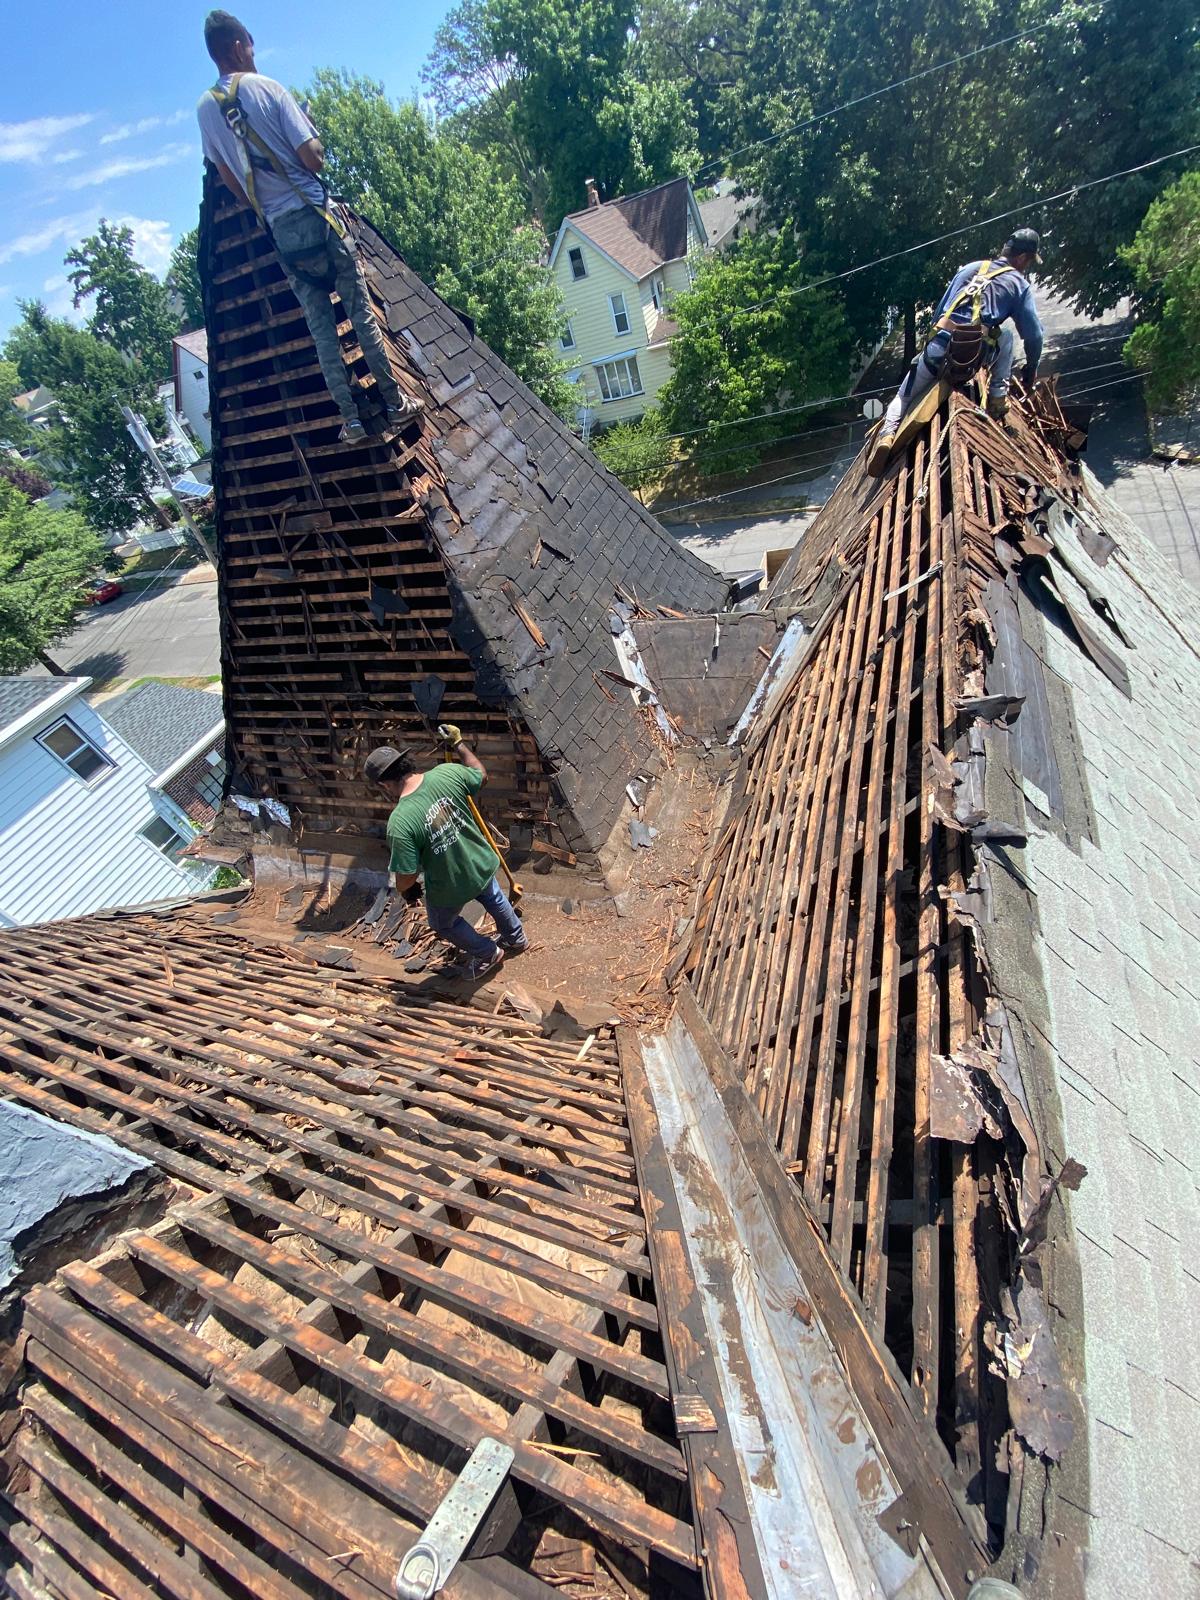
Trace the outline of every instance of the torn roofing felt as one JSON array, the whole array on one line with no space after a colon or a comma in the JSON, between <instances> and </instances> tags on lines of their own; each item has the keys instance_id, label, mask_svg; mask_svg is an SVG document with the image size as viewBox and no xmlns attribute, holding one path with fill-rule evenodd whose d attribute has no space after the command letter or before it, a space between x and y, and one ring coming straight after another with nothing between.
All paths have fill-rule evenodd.
<instances>
[{"instance_id":1,"label":"torn roofing felt","mask_svg":"<svg viewBox=\"0 0 1200 1600\"><path fill-rule=\"evenodd\" d=\"M862 1303L865 1326L907 1379L914 1407L940 1432L992 1543L1018 1571L1025 1556L1009 1509L1049 1480L1067 1489L1045 1500L1051 1540L1029 1560L1066 1561L1078 1582L1088 1464L1077 1391L1081 1316L1068 1305L1074 1262L1066 1221L1087 1167L1063 1140L1050 1020L1063 981L1028 885L1034 832L1076 856L1100 838L1078 724L1100 699L1118 719L1136 715L1139 615L1161 609L1122 555L1116 517L1076 459L1080 436L1049 387L1016 406L1007 431L961 393L951 394L874 481L858 459L777 578L769 601L796 621L781 638L757 712L743 732L740 769L699 890L694 930L677 959L835 1263Z\"/></svg>"},{"instance_id":2,"label":"torn roofing felt","mask_svg":"<svg viewBox=\"0 0 1200 1600\"><path fill-rule=\"evenodd\" d=\"M624 603L712 612L724 606L728 586L713 570L684 550L368 224L354 217L352 228L378 320L401 387L425 401L423 419L392 442L338 443L340 418L323 382L306 324L265 233L248 211L236 207L209 171L202 210L200 256L209 337L224 680L234 788L280 800L308 830L376 831L387 805L361 781L361 763L374 742L405 743L428 755L430 720L454 721L474 738L492 776L488 794L505 820L560 827L570 847L593 852L603 844L619 815L625 785L653 756L653 720L629 693L607 694L596 675L615 666L610 610ZM347 323L342 342L360 380L363 417L379 421L372 383Z\"/></svg>"}]
</instances>

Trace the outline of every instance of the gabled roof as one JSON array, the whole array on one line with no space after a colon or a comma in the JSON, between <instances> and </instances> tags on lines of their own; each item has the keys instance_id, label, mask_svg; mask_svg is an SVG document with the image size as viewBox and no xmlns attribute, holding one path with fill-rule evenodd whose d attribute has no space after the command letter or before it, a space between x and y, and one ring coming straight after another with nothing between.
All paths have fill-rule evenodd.
<instances>
[{"instance_id":1,"label":"gabled roof","mask_svg":"<svg viewBox=\"0 0 1200 1600\"><path fill-rule=\"evenodd\" d=\"M703 225L687 179L679 178L649 190L567 215L551 254L551 264L556 258L567 227L583 235L623 270L639 280L671 261L685 257L688 247L687 217L690 206L699 234L704 237Z\"/></svg>"},{"instance_id":2,"label":"gabled roof","mask_svg":"<svg viewBox=\"0 0 1200 1600\"><path fill-rule=\"evenodd\" d=\"M154 774L163 773L206 738L216 739L223 725L223 711L220 697L203 690L149 681L105 702L99 708L101 716L146 762Z\"/></svg>"},{"instance_id":3,"label":"gabled roof","mask_svg":"<svg viewBox=\"0 0 1200 1600\"><path fill-rule=\"evenodd\" d=\"M179 350L184 351L207 364L208 360L208 345L206 328L202 327L197 329L175 336L172 342Z\"/></svg>"},{"instance_id":4,"label":"gabled roof","mask_svg":"<svg viewBox=\"0 0 1200 1600\"><path fill-rule=\"evenodd\" d=\"M209 179L202 222L201 265L213 362L214 473L221 567L223 665L235 789L273 797L303 812L306 827L358 833L381 831L389 807L361 776L371 742L410 742L421 761L429 756L428 718L441 714L475 738L491 773L487 799L507 822L562 830L568 849L594 852L608 838L627 802L625 786L653 755L657 731L626 685L612 694L603 673L621 670L614 647L613 608L663 605L708 613L723 607L729 586L677 542L365 221L353 219L354 233L397 380L426 403L422 419L399 439L346 448L338 442L340 419L324 385L307 328L264 232ZM248 309L247 296L270 297L270 316Z\"/></svg>"},{"instance_id":5,"label":"gabled roof","mask_svg":"<svg viewBox=\"0 0 1200 1600\"><path fill-rule=\"evenodd\" d=\"M61 677L39 678L0 677L0 738L7 738L13 734L22 722L35 721L38 713L49 708L56 700L66 701L88 686L92 680L87 677Z\"/></svg>"}]
</instances>

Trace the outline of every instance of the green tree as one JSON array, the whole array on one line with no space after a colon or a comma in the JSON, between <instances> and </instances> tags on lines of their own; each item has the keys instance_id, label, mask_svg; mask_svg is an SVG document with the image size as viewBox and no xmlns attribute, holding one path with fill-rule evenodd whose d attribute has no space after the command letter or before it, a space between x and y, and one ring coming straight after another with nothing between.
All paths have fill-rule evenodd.
<instances>
[{"instance_id":1,"label":"green tree","mask_svg":"<svg viewBox=\"0 0 1200 1600\"><path fill-rule=\"evenodd\" d=\"M329 182L398 247L413 270L448 302L473 317L480 335L540 397L563 415L572 415L577 398L552 347L564 324L560 296L545 264L545 238L540 228L528 221L519 187L492 158L443 133L415 102L391 102L379 84L343 73L319 71L308 91L312 113L325 141Z\"/></svg>"},{"instance_id":2,"label":"green tree","mask_svg":"<svg viewBox=\"0 0 1200 1600\"><path fill-rule=\"evenodd\" d=\"M15 362L10 360L0 360L0 445L10 449L23 450L31 444L33 431L25 416L14 403L14 399L29 387L22 379L19 368Z\"/></svg>"},{"instance_id":3,"label":"green tree","mask_svg":"<svg viewBox=\"0 0 1200 1600\"><path fill-rule=\"evenodd\" d=\"M89 325L91 333L125 355L140 362L156 378L164 377L170 372L172 339L179 330L179 318L172 309L169 291L133 258L133 230L102 219L98 231L67 253L66 260L76 308L95 298Z\"/></svg>"},{"instance_id":4,"label":"green tree","mask_svg":"<svg viewBox=\"0 0 1200 1600\"><path fill-rule=\"evenodd\" d=\"M1200 385L1200 169L1187 173L1152 204L1131 245L1121 251L1123 261L1132 272L1139 299L1140 324L1124 347L1125 357L1135 366L1147 369L1145 390L1151 409L1166 410L1185 402Z\"/></svg>"},{"instance_id":5,"label":"green tree","mask_svg":"<svg viewBox=\"0 0 1200 1600\"><path fill-rule=\"evenodd\" d=\"M56 670L44 652L71 628L84 601L82 584L103 561L105 552L102 542L79 514L69 510L52 511L33 504L12 484L0 479L0 673L19 673L37 659Z\"/></svg>"},{"instance_id":6,"label":"green tree","mask_svg":"<svg viewBox=\"0 0 1200 1600\"><path fill-rule=\"evenodd\" d=\"M1011 68L1022 85L1021 137L1026 156L1025 184L1032 193L1064 190L1200 142L1200 13L1193 0L1077 0L1063 9L1057 0L1037 0L1021 17L1026 24L1062 11L1063 21L1020 46ZM1152 201L1189 165L1185 158L1086 191L1047 212L1046 278L1082 310L1094 315L1113 306L1132 286L1131 267L1120 247L1130 244Z\"/></svg>"},{"instance_id":7,"label":"green tree","mask_svg":"<svg viewBox=\"0 0 1200 1600\"><path fill-rule=\"evenodd\" d=\"M488 33L489 20L486 0L465 0L450 10L436 32L433 51L421 74L447 133L464 138L475 150L492 153L508 174L521 184L532 217L543 218L548 196L548 175L518 128L516 111L522 82L512 61L495 57Z\"/></svg>"},{"instance_id":8,"label":"green tree","mask_svg":"<svg viewBox=\"0 0 1200 1600\"><path fill-rule=\"evenodd\" d=\"M617 424L596 435L592 441L592 449L606 467L628 487L638 493L662 476L672 458L672 449L661 414L656 408L651 408L637 421Z\"/></svg>"},{"instance_id":9,"label":"green tree","mask_svg":"<svg viewBox=\"0 0 1200 1600\"><path fill-rule=\"evenodd\" d=\"M919 308L936 301L957 265L998 248L1009 228L987 228L899 256L895 253L960 228L974 217L1000 211L1028 192L1020 168L1021 139L1016 130L1016 76L1002 56L986 67L968 61L872 99L861 98L1013 30L1017 0L919 0L901 9L888 0L833 0L826 5L766 9L755 14L749 37L737 143L767 140L738 157L734 167L745 185L765 197L767 223L792 227L810 275L835 274L885 256L895 258L848 279L844 292L851 324L860 344L874 343L899 310L910 353L917 339ZM824 111L857 98L862 103L828 117Z\"/></svg>"},{"instance_id":10,"label":"green tree","mask_svg":"<svg viewBox=\"0 0 1200 1600\"><path fill-rule=\"evenodd\" d=\"M180 325L182 330L193 330L204 326L204 314L198 264L198 228L193 228L181 236L173 249L164 287L180 308Z\"/></svg>"},{"instance_id":11,"label":"green tree","mask_svg":"<svg viewBox=\"0 0 1200 1600\"><path fill-rule=\"evenodd\" d=\"M703 460L707 473L754 465L758 446L797 430L796 416L761 420L764 414L844 391L853 341L839 296L826 289L806 287L806 275L790 234L759 234L740 240L730 251L704 259L692 289L676 298L671 309L680 331L672 346L672 375L658 397L667 431L689 435L685 450Z\"/></svg>"},{"instance_id":12,"label":"green tree","mask_svg":"<svg viewBox=\"0 0 1200 1600\"><path fill-rule=\"evenodd\" d=\"M477 127L494 127L497 114L504 118L503 144L519 148L524 171L539 174L537 187L526 181L531 203L539 208L544 195L546 225L554 230L565 213L583 206L586 178L593 177L608 198L689 172L697 160L693 115L680 85L668 79L638 78L632 48L636 15L633 0L591 0L583 6L567 0L472 0L451 12L439 32L426 77L440 106L475 118Z\"/></svg>"},{"instance_id":13,"label":"green tree","mask_svg":"<svg viewBox=\"0 0 1200 1600\"><path fill-rule=\"evenodd\" d=\"M163 520L149 492L152 479L150 464L127 432L120 408L122 403L149 415L154 402L155 382L138 361L129 359L87 330L50 315L40 302L19 302L22 318L5 343L4 355L16 362L24 383L45 385L57 399L62 421L50 431L45 455L60 465L59 477L94 527L105 533L129 530L148 514Z\"/></svg>"}]
</instances>

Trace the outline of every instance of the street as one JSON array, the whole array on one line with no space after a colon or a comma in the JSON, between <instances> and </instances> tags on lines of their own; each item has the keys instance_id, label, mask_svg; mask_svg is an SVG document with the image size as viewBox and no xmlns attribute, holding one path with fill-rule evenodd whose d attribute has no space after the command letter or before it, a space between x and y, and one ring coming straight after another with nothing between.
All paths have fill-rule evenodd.
<instances>
[{"instance_id":1,"label":"street","mask_svg":"<svg viewBox=\"0 0 1200 1600\"><path fill-rule=\"evenodd\" d=\"M141 592L128 591L116 601L90 609L78 627L49 652L67 673L90 676L96 681L137 679L144 676L205 677L220 672L217 594L216 579L190 575L188 580L166 579Z\"/></svg>"},{"instance_id":2,"label":"street","mask_svg":"<svg viewBox=\"0 0 1200 1600\"><path fill-rule=\"evenodd\" d=\"M1047 340L1041 376L1059 375L1061 396L1094 404L1085 461L1116 501L1174 567L1200 589L1200 466L1166 466L1153 458L1139 379L1126 367L1120 352L1132 325L1119 310L1096 320L1080 316L1061 301L1044 293L1039 298ZM737 514L737 495L728 500L729 515L712 520L691 520L672 525L671 531L693 552L730 575L763 566L766 551L791 547L798 542L815 513L808 511L772 516ZM849 462L843 455L834 470L803 486L819 506ZM762 500L762 489L747 489L744 497Z\"/></svg>"}]
</instances>

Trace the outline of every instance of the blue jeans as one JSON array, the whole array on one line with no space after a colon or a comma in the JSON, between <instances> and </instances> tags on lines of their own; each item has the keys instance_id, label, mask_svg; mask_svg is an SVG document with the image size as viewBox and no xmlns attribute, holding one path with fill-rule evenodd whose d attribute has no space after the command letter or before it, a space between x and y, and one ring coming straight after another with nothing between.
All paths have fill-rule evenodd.
<instances>
[{"instance_id":1,"label":"blue jeans","mask_svg":"<svg viewBox=\"0 0 1200 1600\"><path fill-rule=\"evenodd\" d=\"M461 907L442 907L426 904L428 924L436 935L463 950L472 958L489 959L496 953L496 942L475 930L461 915ZM495 923L502 944L506 946L520 942L525 937L522 924L494 875L489 883L474 896Z\"/></svg>"},{"instance_id":2,"label":"blue jeans","mask_svg":"<svg viewBox=\"0 0 1200 1600\"><path fill-rule=\"evenodd\" d=\"M920 357L914 362L887 410L883 432L894 433L906 412L936 383L950 345L950 335L948 330L935 334ZM1015 336L1012 326L1006 323L999 328L997 345L984 344L985 362L989 376L989 394L995 397L1008 394L1015 354Z\"/></svg>"}]
</instances>

